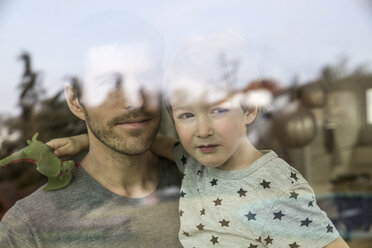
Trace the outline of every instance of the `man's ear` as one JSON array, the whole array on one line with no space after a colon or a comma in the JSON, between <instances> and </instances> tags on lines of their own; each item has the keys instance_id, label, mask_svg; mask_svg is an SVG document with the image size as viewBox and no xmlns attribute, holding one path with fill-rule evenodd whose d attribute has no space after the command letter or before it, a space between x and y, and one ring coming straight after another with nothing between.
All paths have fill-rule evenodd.
<instances>
[{"instance_id":1,"label":"man's ear","mask_svg":"<svg viewBox=\"0 0 372 248\"><path fill-rule=\"evenodd\" d=\"M255 119L258 113L258 107L256 106L251 106L247 108L245 112L245 124L248 125L252 123Z\"/></svg>"},{"instance_id":2,"label":"man's ear","mask_svg":"<svg viewBox=\"0 0 372 248\"><path fill-rule=\"evenodd\" d=\"M73 85L67 84L66 84L64 88L65 97L69 108L73 114L82 120L86 121L85 120L85 115L83 107L80 102L79 99L77 92L77 90Z\"/></svg>"}]
</instances>

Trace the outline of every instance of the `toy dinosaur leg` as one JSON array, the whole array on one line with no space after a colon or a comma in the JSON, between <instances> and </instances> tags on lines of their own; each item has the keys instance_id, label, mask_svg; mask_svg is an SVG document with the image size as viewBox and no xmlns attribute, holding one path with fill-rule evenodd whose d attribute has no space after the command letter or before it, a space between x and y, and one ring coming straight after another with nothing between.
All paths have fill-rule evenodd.
<instances>
[{"instance_id":1,"label":"toy dinosaur leg","mask_svg":"<svg viewBox=\"0 0 372 248\"><path fill-rule=\"evenodd\" d=\"M64 174L58 177L48 177L48 181L47 185L42 189L48 191L49 191L61 189L65 187L71 182L72 178L71 172L66 174Z\"/></svg>"},{"instance_id":2,"label":"toy dinosaur leg","mask_svg":"<svg viewBox=\"0 0 372 248\"><path fill-rule=\"evenodd\" d=\"M62 167L61 169L62 173L71 173L72 171L75 167L75 162L72 160L67 160L69 161L65 161L62 163Z\"/></svg>"}]
</instances>

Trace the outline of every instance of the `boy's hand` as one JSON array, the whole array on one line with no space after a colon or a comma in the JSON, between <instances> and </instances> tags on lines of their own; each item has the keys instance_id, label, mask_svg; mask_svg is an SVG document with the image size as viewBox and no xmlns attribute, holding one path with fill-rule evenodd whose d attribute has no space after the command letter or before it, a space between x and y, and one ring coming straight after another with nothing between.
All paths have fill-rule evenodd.
<instances>
[{"instance_id":1,"label":"boy's hand","mask_svg":"<svg viewBox=\"0 0 372 248\"><path fill-rule=\"evenodd\" d=\"M169 160L174 162L174 158L173 154L174 144L179 141L178 140L172 137L171 137L158 133L154 142L151 148L151 151L157 155L168 159Z\"/></svg>"},{"instance_id":2,"label":"boy's hand","mask_svg":"<svg viewBox=\"0 0 372 248\"><path fill-rule=\"evenodd\" d=\"M88 149L89 145L89 142L87 134L83 134L81 135L80 135L69 137L52 139L45 144L49 145L51 147L55 155L59 157L67 156L71 156L76 154L84 150Z\"/></svg>"}]
</instances>

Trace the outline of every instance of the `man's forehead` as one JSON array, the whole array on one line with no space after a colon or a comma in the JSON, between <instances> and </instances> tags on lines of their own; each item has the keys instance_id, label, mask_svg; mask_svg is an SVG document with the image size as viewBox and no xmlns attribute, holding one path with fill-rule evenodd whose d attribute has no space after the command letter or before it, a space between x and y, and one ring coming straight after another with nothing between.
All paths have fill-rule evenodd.
<instances>
[{"instance_id":1,"label":"man's forehead","mask_svg":"<svg viewBox=\"0 0 372 248\"><path fill-rule=\"evenodd\" d=\"M86 54L84 79L88 81L97 77L111 73L123 73L121 74L138 73L136 74L151 72L153 73L160 69L159 67L159 63L154 53L154 49L149 44L143 43L133 43L131 44L108 44L90 48Z\"/></svg>"},{"instance_id":2,"label":"man's forehead","mask_svg":"<svg viewBox=\"0 0 372 248\"><path fill-rule=\"evenodd\" d=\"M141 89L145 88L155 91L157 86L159 87L162 77L161 63L157 57L156 52L152 46L144 42L138 42L136 43L113 43L92 47L87 50L82 78L83 84L83 98L86 103L94 106L102 103L113 90L117 90L117 86L120 84L124 93L129 100L131 96L140 94Z\"/></svg>"}]
</instances>

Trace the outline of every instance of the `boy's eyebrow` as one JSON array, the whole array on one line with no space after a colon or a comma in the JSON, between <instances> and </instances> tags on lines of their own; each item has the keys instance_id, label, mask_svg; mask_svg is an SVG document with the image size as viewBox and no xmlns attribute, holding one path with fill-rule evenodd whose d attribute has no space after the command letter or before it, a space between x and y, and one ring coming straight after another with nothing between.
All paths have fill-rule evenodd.
<instances>
[{"instance_id":1,"label":"boy's eyebrow","mask_svg":"<svg viewBox=\"0 0 372 248\"><path fill-rule=\"evenodd\" d=\"M242 88L244 89L239 89L229 92L229 94L225 97L219 100L220 101L216 101L212 104L215 105L219 105L224 103L230 100L235 96L240 93L245 94L249 92L249 91L253 91L253 89L247 88Z\"/></svg>"},{"instance_id":2,"label":"boy's eyebrow","mask_svg":"<svg viewBox=\"0 0 372 248\"><path fill-rule=\"evenodd\" d=\"M178 109L178 111L185 110L188 108L185 106L178 106L174 107L172 104L172 109L173 111L177 111Z\"/></svg>"}]
</instances>

